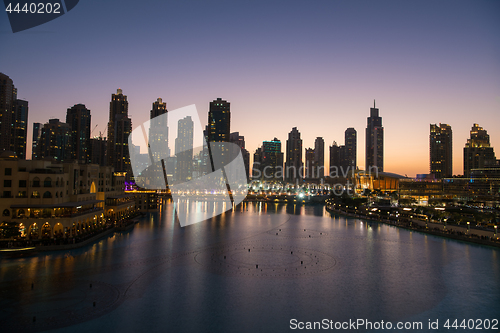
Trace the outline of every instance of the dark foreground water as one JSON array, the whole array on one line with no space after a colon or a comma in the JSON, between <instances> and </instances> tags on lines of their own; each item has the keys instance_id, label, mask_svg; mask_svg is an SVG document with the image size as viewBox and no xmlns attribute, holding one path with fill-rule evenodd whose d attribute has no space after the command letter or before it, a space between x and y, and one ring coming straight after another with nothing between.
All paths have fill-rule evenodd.
<instances>
[{"instance_id":1,"label":"dark foreground water","mask_svg":"<svg viewBox=\"0 0 500 333\"><path fill-rule=\"evenodd\" d=\"M243 204L223 215L182 229L174 220L173 205L168 202L160 213L149 214L130 231L112 235L84 248L68 251L44 253L26 258L2 259L0 274L0 331L111 332L290 332L290 321L305 322L328 320L339 323L360 320L371 321L374 327L360 326L349 331L373 331L382 320L394 324L393 331L397 322L422 322L423 328L417 332L428 332L428 321L438 321L439 332L470 330L443 327L446 320L484 320L500 319L500 254L498 250L409 231L373 222L329 215L322 206L302 206L253 203Z\"/></svg>"}]
</instances>

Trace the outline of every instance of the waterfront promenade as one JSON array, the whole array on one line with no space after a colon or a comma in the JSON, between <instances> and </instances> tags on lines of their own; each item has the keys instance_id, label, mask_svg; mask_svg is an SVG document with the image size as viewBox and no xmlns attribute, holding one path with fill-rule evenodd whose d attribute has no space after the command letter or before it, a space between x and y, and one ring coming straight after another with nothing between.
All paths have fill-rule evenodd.
<instances>
[{"instance_id":1,"label":"waterfront promenade","mask_svg":"<svg viewBox=\"0 0 500 333\"><path fill-rule=\"evenodd\" d=\"M331 205L326 204L326 210L330 213L352 217L360 218L396 226L407 229L453 239L491 246L500 247L500 235L494 230L479 229L453 224L447 224L432 222L428 222L413 218L402 218L394 217L386 218L379 215L367 213L365 210L356 210L344 208L335 208Z\"/></svg>"}]
</instances>

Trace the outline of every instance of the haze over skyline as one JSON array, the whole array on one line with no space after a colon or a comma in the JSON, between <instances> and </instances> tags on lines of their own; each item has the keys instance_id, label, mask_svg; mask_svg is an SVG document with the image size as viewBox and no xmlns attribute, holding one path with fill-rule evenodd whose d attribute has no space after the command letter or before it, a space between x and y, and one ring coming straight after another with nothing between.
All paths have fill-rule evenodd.
<instances>
[{"instance_id":1,"label":"haze over skyline","mask_svg":"<svg viewBox=\"0 0 500 333\"><path fill-rule=\"evenodd\" d=\"M474 122L487 130L498 159L500 155L500 41L499 3L490 1L441 3L429 2L407 3L392 1L366 2L284 1L240 3L232 1L198 2L111 1L102 3L90 0L78 4L72 11L55 20L35 28L14 34L10 30L6 13L1 14L0 34L4 47L0 56L0 71L11 77L18 90L18 97L29 101L28 156L31 156L32 122L46 123L50 117L65 120L67 108L82 102L91 110L92 127L99 124L93 135L106 129L111 95L120 87L128 98L133 129L148 119L152 103L160 96L170 110L196 103L202 124L206 124L209 102L219 97L231 102L231 131L244 136L250 155L266 140L281 139L283 153L289 130L296 126L301 133L304 148L314 147L314 138L321 136L325 141L325 162L329 157L327 147L334 141L344 145L344 130L353 126L358 133L357 166L364 167L366 119L375 98L385 130L385 171L411 176L429 172L429 123L445 123L451 125L453 132L453 174L462 174L464 146Z\"/></svg>"}]
</instances>

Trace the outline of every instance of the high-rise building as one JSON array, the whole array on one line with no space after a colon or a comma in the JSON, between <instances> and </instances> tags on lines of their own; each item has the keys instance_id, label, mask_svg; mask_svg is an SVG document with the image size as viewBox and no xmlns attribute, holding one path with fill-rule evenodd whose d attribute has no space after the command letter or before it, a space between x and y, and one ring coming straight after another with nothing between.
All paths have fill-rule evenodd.
<instances>
[{"instance_id":1,"label":"high-rise building","mask_svg":"<svg viewBox=\"0 0 500 333\"><path fill-rule=\"evenodd\" d=\"M306 148L305 151L305 173L304 178L316 178L317 174L318 174L316 165L315 156L315 150L311 148Z\"/></svg>"},{"instance_id":2,"label":"high-rise building","mask_svg":"<svg viewBox=\"0 0 500 333\"><path fill-rule=\"evenodd\" d=\"M286 153L285 172L284 172L286 180L289 182L293 182L302 181L303 175L302 147L302 141L300 135L300 133L295 126L288 135L288 139L286 145Z\"/></svg>"},{"instance_id":3,"label":"high-rise building","mask_svg":"<svg viewBox=\"0 0 500 333\"><path fill-rule=\"evenodd\" d=\"M128 105L127 96L123 94L121 89L117 89L117 93L112 95L110 106L108 128L107 151L107 165L113 166L115 172L128 172L128 176L131 176L130 172L131 168L130 163L130 156L128 146L128 136L130 135L132 128L131 120L128 116Z\"/></svg>"},{"instance_id":4,"label":"high-rise building","mask_svg":"<svg viewBox=\"0 0 500 333\"><path fill-rule=\"evenodd\" d=\"M270 141L264 141L262 147L262 160L261 164L262 170L262 179L268 181L273 181L271 180L279 181L283 181L283 154L281 151L281 141L275 138Z\"/></svg>"},{"instance_id":5,"label":"high-rise building","mask_svg":"<svg viewBox=\"0 0 500 333\"><path fill-rule=\"evenodd\" d=\"M192 179L193 159L193 151L194 129L194 124L190 116L186 116L186 117L178 121L178 126L177 137L175 141L175 151L177 159L176 170L176 180L180 182L184 182L188 181Z\"/></svg>"},{"instance_id":6,"label":"high-rise building","mask_svg":"<svg viewBox=\"0 0 500 333\"><path fill-rule=\"evenodd\" d=\"M152 108L150 112L150 120L156 118L155 120L150 122L149 135L149 147L156 147L150 151L155 161L159 161L163 157L167 156L168 158L170 155L170 151L168 139L168 121L167 117L163 117L157 118L156 117L166 114L168 112L166 103L162 102L162 98L158 98L157 101L152 104ZM155 148L157 147L164 147L161 151Z\"/></svg>"},{"instance_id":7,"label":"high-rise building","mask_svg":"<svg viewBox=\"0 0 500 333\"><path fill-rule=\"evenodd\" d=\"M356 170L357 164L357 131L353 128L347 128L345 132L345 147L344 160L342 163L344 167L344 172L352 172Z\"/></svg>"},{"instance_id":8,"label":"high-rise building","mask_svg":"<svg viewBox=\"0 0 500 333\"><path fill-rule=\"evenodd\" d=\"M469 177L472 169L484 168L486 166L496 164L496 159L493 148L490 145L490 140L489 136L485 130L477 124L474 124L470 132L470 139L467 139L464 149L464 176Z\"/></svg>"},{"instance_id":9,"label":"high-rise building","mask_svg":"<svg viewBox=\"0 0 500 333\"><path fill-rule=\"evenodd\" d=\"M234 133L230 133L230 142L231 142L237 145L241 148L243 158L246 172L247 180L249 179L249 170L250 154L245 148L245 141L244 136L240 136L238 132L232 132Z\"/></svg>"},{"instance_id":10,"label":"high-rise building","mask_svg":"<svg viewBox=\"0 0 500 333\"><path fill-rule=\"evenodd\" d=\"M317 137L315 141L314 156L314 166L315 164L314 178L324 178L325 169L324 156L324 139L321 137Z\"/></svg>"},{"instance_id":11,"label":"high-rise building","mask_svg":"<svg viewBox=\"0 0 500 333\"><path fill-rule=\"evenodd\" d=\"M338 145L336 141L334 141L332 145L332 146L329 147L330 161L329 166L330 164L330 176L333 177L337 177L340 171L341 165L340 147Z\"/></svg>"},{"instance_id":12,"label":"high-rise building","mask_svg":"<svg viewBox=\"0 0 500 333\"><path fill-rule=\"evenodd\" d=\"M367 118L366 139L366 148L365 169L369 172L371 168L376 167L379 173L383 171L384 155L383 149L384 147L383 141L384 135L384 129L382 125L382 119L379 115L379 109L375 107L375 100L374 103L374 107L370 109L370 117Z\"/></svg>"},{"instance_id":13,"label":"high-rise building","mask_svg":"<svg viewBox=\"0 0 500 333\"><path fill-rule=\"evenodd\" d=\"M252 178L252 179L256 180L260 180L262 177L262 148L257 148L253 156Z\"/></svg>"},{"instance_id":14,"label":"high-rise building","mask_svg":"<svg viewBox=\"0 0 500 333\"><path fill-rule=\"evenodd\" d=\"M15 121L14 122L14 127L13 146L12 151L15 152L19 159L26 159L27 138L28 132L28 101L16 99L13 104Z\"/></svg>"},{"instance_id":15,"label":"high-rise building","mask_svg":"<svg viewBox=\"0 0 500 333\"><path fill-rule=\"evenodd\" d=\"M218 98L210 103L208 119L207 132L208 142L230 142L230 103L220 98Z\"/></svg>"},{"instance_id":16,"label":"high-rise building","mask_svg":"<svg viewBox=\"0 0 500 333\"><path fill-rule=\"evenodd\" d=\"M357 131L353 128L347 128L345 132L345 145L340 146L334 141L332 146L330 146L330 176L335 178L336 177L344 176L352 173L356 170L357 166Z\"/></svg>"},{"instance_id":17,"label":"high-rise building","mask_svg":"<svg viewBox=\"0 0 500 333\"><path fill-rule=\"evenodd\" d=\"M14 85L12 80L6 75L0 72L0 150L13 151L19 159L26 159L26 149L28 110L28 102L26 101L17 99L17 90Z\"/></svg>"},{"instance_id":18,"label":"high-rise building","mask_svg":"<svg viewBox=\"0 0 500 333\"><path fill-rule=\"evenodd\" d=\"M72 158L71 135L71 128L68 124L60 122L59 119L49 119L49 122L44 124L42 129L40 138L37 145L37 159L53 158L58 161L63 162L68 161Z\"/></svg>"},{"instance_id":19,"label":"high-rise building","mask_svg":"<svg viewBox=\"0 0 500 333\"><path fill-rule=\"evenodd\" d=\"M32 143L32 160L36 160L38 159L37 152L37 145L41 136L43 125L40 123L33 123Z\"/></svg>"},{"instance_id":20,"label":"high-rise building","mask_svg":"<svg viewBox=\"0 0 500 333\"><path fill-rule=\"evenodd\" d=\"M13 84L13 81L6 75L0 72L0 151L5 150L12 151L13 142L12 142L14 119L14 115L13 104L17 97L17 91Z\"/></svg>"},{"instance_id":21,"label":"high-rise building","mask_svg":"<svg viewBox=\"0 0 500 333\"><path fill-rule=\"evenodd\" d=\"M232 132L234 133L230 133L230 142L231 142L237 145L241 148L245 148L245 141L244 136L240 136L239 133L240 132Z\"/></svg>"},{"instance_id":22,"label":"high-rise building","mask_svg":"<svg viewBox=\"0 0 500 333\"><path fill-rule=\"evenodd\" d=\"M452 177L453 173L452 144L452 130L450 125L440 123L439 125L435 124L430 124L429 148L430 150L430 173L435 175L436 178L448 178Z\"/></svg>"},{"instance_id":23,"label":"high-rise building","mask_svg":"<svg viewBox=\"0 0 500 333\"><path fill-rule=\"evenodd\" d=\"M75 105L67 109L66 122L71 128L71 147L72 145L71 159L72 159L81 163L89 163L90 159L91 141L90 143L91 125L91 117L90 110L86 108L84 104L75 104Z\"/></svg>"},{"instance_id":24,"label":"high-rise building","mask_svg":"<svg viewBox=\"0 0 500 333\"><path fill-rule=\"evenodd\" d=\"M106 164L106 156L107 140L101 136L97 137L95 137L90 139L90 163L95 164L97 164L101 166L105 166Z\"/></svg>"}]
</instances>

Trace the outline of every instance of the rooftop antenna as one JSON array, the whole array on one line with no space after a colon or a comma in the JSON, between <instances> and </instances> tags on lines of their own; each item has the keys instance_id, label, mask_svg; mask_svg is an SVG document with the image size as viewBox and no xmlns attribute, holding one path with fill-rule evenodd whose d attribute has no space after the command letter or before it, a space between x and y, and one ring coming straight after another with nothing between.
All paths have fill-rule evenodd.
<instances>
[{"instance_id":1,"label":"rooftop antenna","mask_svg":"<svg viewBox=\"0 0 500 333\"><path fill-rule=\"evenodd\" d=\"M374 101L374 108L376 108L375 105L375 98Z\"/></svg>"}]
</instances>

